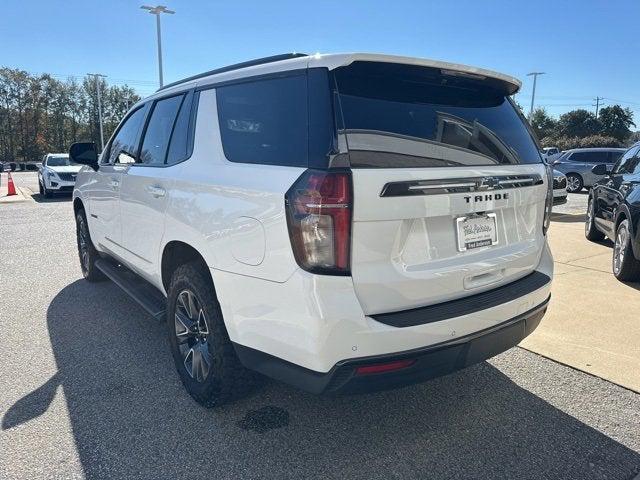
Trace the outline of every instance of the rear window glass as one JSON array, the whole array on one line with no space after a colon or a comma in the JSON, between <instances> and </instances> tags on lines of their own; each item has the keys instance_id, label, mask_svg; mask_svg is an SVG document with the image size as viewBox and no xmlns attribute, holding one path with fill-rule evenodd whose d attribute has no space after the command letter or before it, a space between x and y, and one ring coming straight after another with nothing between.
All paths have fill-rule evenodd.
<instances>
[{"instance_id":1,"label":"rear window glass","mask_svg":"<svg viewBox=\"0 0 640 480\"><path fill-rule=\"evenodd\" d=\"M536 144L525 122L507 96L504 85L496 81L442 73L439 69L386 63L356 62L350 66L336 69L334 74L337 87L337 101L342 114L342 129L346 132L351 165L376 167L447 166L538 163L542 161Z\"/></svg>"},{"instance_id":2,"label":"rear window glass","mask_svg":"<svg viewBox=\"0 0 640 480\"><path fill-rule=\"evenodd\" d=\"M257 81L219 87L216 91L221 138L225 155L228 160L234 162L307 167L308 161L308 124L307 79L305 74Z\"/></svg>"}]
</instances>

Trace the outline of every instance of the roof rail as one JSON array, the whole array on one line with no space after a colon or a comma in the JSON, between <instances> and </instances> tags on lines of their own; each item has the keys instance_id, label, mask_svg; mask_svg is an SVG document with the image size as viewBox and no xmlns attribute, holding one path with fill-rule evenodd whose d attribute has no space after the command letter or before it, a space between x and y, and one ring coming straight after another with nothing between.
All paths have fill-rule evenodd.
<instances>
[{"instance_id":1,"label":"roof rail","mask_svg":"<svg viewBox=\"0 0 640 480\"><path fill-rule=\"evenodd\" d=\"M285 54L275 55L252 60L247 61L219 68L202 73L168 84L156 90L159 91L184 83L202 78L208 76L254 66L280 61L308 56L307 54L299 53L287 53Z\"/></svg>"}]
</instances>

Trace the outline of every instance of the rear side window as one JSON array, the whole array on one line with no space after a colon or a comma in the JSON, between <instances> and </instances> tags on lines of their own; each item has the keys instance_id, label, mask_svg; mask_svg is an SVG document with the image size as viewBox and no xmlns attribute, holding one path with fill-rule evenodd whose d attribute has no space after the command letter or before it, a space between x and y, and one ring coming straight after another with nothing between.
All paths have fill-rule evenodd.
<instances>
[{"instance_id":1,"label":"rear side window","mask_svg":"<svg viewBox=\"0 0 640 480\"><path fill-rule=\"evenodd\" d=\"M608 158L608 151L585 151L583 152L576 152L572 155L571 160L576 162L593 163L606 163Z\"/></svg>"},{"instance_id":2,"label":"rear side window","mask_svg":"<svg viewBox=\"0 0 640 480\"><path fill-rule=\"evenodd\" d=\"M167 150L173 127L185 95L179 95L165 99L156 102L147 125L140 155L140 163L147 165L164 165Z\"/></svg>"},{"instance_id":3,"label":"rear side window","mask_svg":"<svg viewBox=\"0 0 640 480\"><path fill-rule=\"evenodd\" d=\"M538 148L525 122L509 99L505 85L489 79L460 75L427 67L373 62L355 62L349 66L336 69L334 73L337 90L336 100L342 113L342 124L347 137L351 166L374 167L449 166L538 163L542 161Z\"/></svg>"},{"instance_id":4,"label":"rear side window","mask_svg":"<svg viewBox=\"0 0 640 480\"><path fill-rule=\"evenodd\" d=\"M307 79L305 74L269 79L218 87L216 92L221 139L225 155L229 161L244 163L306 167L308 163L308 122Z\"/></svg>"}]
</instances>

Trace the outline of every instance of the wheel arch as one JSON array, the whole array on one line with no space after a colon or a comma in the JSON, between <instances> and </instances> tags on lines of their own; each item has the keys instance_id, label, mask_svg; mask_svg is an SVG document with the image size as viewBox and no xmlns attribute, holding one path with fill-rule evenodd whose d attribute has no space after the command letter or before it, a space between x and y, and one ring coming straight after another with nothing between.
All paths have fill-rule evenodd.
<instances>
[{"instance_id":1,"label":"wheel arch","mask_svg":"<svg viewBox=\"0 0 640 480\"><path fill-rule=\"evenodd\" d=\"M623 203L618 208L616 212L614 226L614 235L616 234L619 224L625 219L629 221L630 234L632 250L636 258L640 260L640 238L638 238L638 230L634 224L633 217L627 205Z\"/></svg>"},{"instance_id":2,"label":"wheel arch","mask_svg":"<svg viewBox=\"0 0 640 480\"><path fill-rule=\"evenodd\" d=\"M73 205L74 215L78 213L81 210L85 210L84 204L80 198L76 197L73 201Z\"/></svg>"},{"instance_id":3,"label":"wheel arch","mask_svg":"<svg viewBox=\"0 0 640 480\"><path fill-rule=\"evenodd\" d=\"M161 278L164 291L168 292L172 274L180 265L191 262L198 262L203 268L213 284L213 279L207 263L203 255L195 248L189 244L178 240L172 240L165 245L162 252L161 261Z\"/></svg>"}]
</instances>

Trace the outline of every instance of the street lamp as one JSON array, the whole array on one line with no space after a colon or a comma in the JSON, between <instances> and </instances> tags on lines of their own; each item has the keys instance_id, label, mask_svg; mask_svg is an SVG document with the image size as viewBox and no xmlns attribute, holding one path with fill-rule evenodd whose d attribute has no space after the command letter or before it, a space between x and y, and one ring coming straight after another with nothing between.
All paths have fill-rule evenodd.
<instances>
[{"instance_id":1,"label":"street lamp","mask_svg":"<svg viewBox=\"0 0 640 480\"><path fill-rule=\"evenodd\" d=\"M157 36L158 63L159 73L159 84L161 89L163 86L163 76L162 57L161 34L161 28L160 15L163 13L170 14L174 14L176 11L168 10L166 6L160 5L153 7L145 5L139 7L146 10L151 14L156 15Z\"/></svg>"},{"instance_id":2,"label":"street lamp","mask_svg":"<svg viewBox=\"0 0 640 480\"><path fill-rule=\"evenodd\" d=\"M97 101L99 120L99 128L101 144L101 148L103 151L104 147L103 122L102 114L101 97L101 89L100 78L106 78L106 75L95 73L88 73L87 76L94 78L96 86L97 97Z\"/></svg>"},{"instance_id":3,"label":"street lamp","mask_svg":"<svg viewBox=\"0 0 640 480\"><path fill-rule=\"evenodd\" d=\"M533 111L536 87L536 81L538 76L541 75L545 74L547 72L532 72L527 74L527 76L533 76L533 87L529 117L531 117Z\"/></svg>"}]
</instances>

